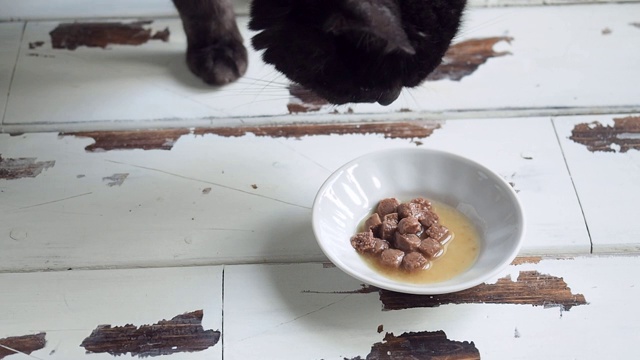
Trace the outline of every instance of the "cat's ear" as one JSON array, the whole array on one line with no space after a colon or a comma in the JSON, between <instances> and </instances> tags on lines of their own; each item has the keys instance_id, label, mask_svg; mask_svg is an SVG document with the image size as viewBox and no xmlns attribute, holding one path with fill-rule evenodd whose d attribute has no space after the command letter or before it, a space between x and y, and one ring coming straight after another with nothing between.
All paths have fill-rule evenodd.
<instances>
[{"instance_id":1,"label":"cat's ear","mask_svg":"<svg viewBox=\"0 0 640 360\"><path fill-rule=\"evenodd\" d=\"M324 31L338 35L347 34L355 34L371 36L373 38L381 40L385 43L383 51L386 53L397 52L405 53L411 55L415 54L415 49L411 44L406 33L403 28L399 12L396 5L392 2L388 1L374 0L345 0L340 8L340 11L333 14L328 18L324 24Z\"/></svg>"}]
</instances>

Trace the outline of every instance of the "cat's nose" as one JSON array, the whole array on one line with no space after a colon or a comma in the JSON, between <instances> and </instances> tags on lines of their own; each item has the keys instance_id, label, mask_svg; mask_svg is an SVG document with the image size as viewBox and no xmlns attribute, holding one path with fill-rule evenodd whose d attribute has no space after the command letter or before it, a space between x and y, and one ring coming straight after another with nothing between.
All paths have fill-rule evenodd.
<instances>
[{"instance_id":1,"label":"cat's nose","mask_svg":"<svg viewBox=\"0 0 640 360\"><path fill-rule=\"evenodd\" d=\"M386 106L394 102L399 96L401 92L402 88L400 85L389 90L382 92L378 98L377 101L380 105Z\"/></svg>"}]
</instances>

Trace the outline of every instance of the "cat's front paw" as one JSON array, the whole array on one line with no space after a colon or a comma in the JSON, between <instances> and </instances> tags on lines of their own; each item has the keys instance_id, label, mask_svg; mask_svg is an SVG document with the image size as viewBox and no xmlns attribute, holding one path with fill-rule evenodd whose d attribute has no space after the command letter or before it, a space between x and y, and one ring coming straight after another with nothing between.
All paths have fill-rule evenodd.
<instances>
[{"instance_id":1,"label":"cat's front paw","mask_svg":"<svg viewBox=\"0 0 640 360\"><path fill-rule=\"evenodd\" d=\"M203 48L189 48L187 51L187 62L189 69L206 83L212 85L224 85L234 81L245 74L248 62L247 55L247 51L242 42L234 39L226 42L219 42Z\"/></svg>"}]
</instances>

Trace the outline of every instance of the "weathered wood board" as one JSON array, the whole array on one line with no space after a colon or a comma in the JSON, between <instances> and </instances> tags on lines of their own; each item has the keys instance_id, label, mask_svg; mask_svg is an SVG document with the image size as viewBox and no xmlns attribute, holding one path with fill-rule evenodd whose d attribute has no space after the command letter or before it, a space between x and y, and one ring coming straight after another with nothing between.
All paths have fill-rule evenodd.
<instances>
[{"instance_id":1,"label":"weathered wood board","mask_svg":"<svg viewBox=\"0 0 640 360\"><path fill-rule=\"evenodd\" d=\"M567 359L638 358L640 351L630 344L638 341L640 312L630 299L640 297L635 271L640 267L640 257L592 257L543 261L512 266L490 284L487 292L461 293L447 297L433 296L402 296L365 287L336 268L326 268L318 264L225 266L225 359L271 358L288 359L336 359L393 358L401 353L417 356L427 354L458 359ZM449 341L439 347L430 342L428 332L443 331Z\"/></svg>"},{"instance_id":2,"label":"weathered wood board","mask_svg":"<svg viewBox=\"0 0 640 360\"><path fill-rule=\"evenodd\" d=\"M51 19L121 17L139 18L177 16L177 12L170 1L139 0L134 3L124 0L103 1L97 0L58 0L55 4L46 0L23 0L19 1L7 0L0 0L0 21L14 20ZM620 3L635 2L639 0L468 0L468 6L473 7L518 6L568 4L581 4L618 2ZM250 0L232 0L237 14L249 14Z\"/></svg>"},{"instance_id":3,"label":"weathered wood board","mask_svg":"<svg viewBox=\"0 0 640 360\"><path fill-rule=\"evenodd\" d=\"M11 81L18 56L20 45L22 32L24 28L24 23L0 23L0 114L4 114L5 109L8 99Z\"/></svg>"},{"instance_id":4,"label":"weathered wood board","mask_svg":"<svg viewBox=\"0 0 640 360\"><path fill-rule=\"evenodd\" d=\"M4 180L0 179L0 230L0 243L5 251L0 254L0 270L64 269L68 268L197 265L248 262L308 261L325 259L312 234L310 222L311 208L317 190L332 171L353 158L372 151L395 148L436 148L464 155L493 169L514 186L524 206L528 230L522 250L523 254L590 253L590 244L583 217L550 118L522 118L518 119L426 121L335 125L331 127L316 125L267 128L202 129L131 133L80 133L76 134L36 133L17 136L1 135L0 148L4 163L24 170L19 177L6 173ZM255 136L258 130L264 131L268 136Z\"/></svg>"},{"instance_id":5,"label":"weathered wood board","mask_svg":"<svg viewBox=\"0 0 640 360\"><path fill-rule=\"evenodd\" d=\"M0 274L0 343L12 348L19 342L6 339L39 334L46 343L31 353L31 357L24 355L5 355L7 360L36 359L114 359L114 354L140 358L173 353L181 359L222 359L222 344L219 340L222 329L222 267L199 267L195 268L183 268L75 271ZM134 333L136 327L141 331L137 336L121 336ZM0 358L7 349L0 346ZM179 318L184 314L192 314L184 319ZM173 323L161 321L173 319Z\"/></svg>"},{"instance_id":6,"label":"weathered wood board","mask_svg":"<svg viewBox=\"0 0 640 360\"><path fill-rule=\"evenodd\" d=\"M443 296L408 296L367 287L336 268L318 263L279 265L238 265L219 267L73 271L0 275L0 296L1 344L17 344L16 337L34 336L33 359L114 359L116 353L129 357L142 357L125 351L128 345L143 339L133 338L103 346L113 353L86 353L86 346L96 339L97 330L122 330L125 325L146 330L145 339L153 339L172 325L166 322L151 328L143 327L187 313L196 313L195 333L206 338L216 332L219 341L201 351L180 351L171 356L183 359L231 359L266 358L293 359L363 359L369 354L437 354L473 359L566 359L637 358L640 354L631 344L638 340L640 311L628 301L640 296L634 271L640 264L638 256L587 257L572 258L521 258L494 279L470 291ZM28 356L5 353L6 359L32 359ZM168 341L165 349L182 350ZM196 318L200 311L203 315L201 322ZM201 344L195 340L188 343L194 346Z\"/></svg>"},{"instance_id":7,"label":"weathered wood board","mask_svg":"<svg viewBox=\"0 0 640 360\"><path fill-rule=\"evenodd\" d=\"M635 252L640 250L640 223L637 218L640 201L640 113L636 115L618 116L610 115L558 118L553 120L572 176L589 229L594 252Z\"/></svg>"},{"instance_id":8,"label":"weathered wood board","mask_svg":"<svg viewBox=\"0 0 640 360\"><path fill-rule=\"evenodd\" d=\"M640 1L560 6L502 7L509 5L569 4L574 0L473 0L455 49L461 57L450 56L444 62L481 59L464 73L438 72L440 77L404 94L390 107L362 104L336 107L312 104L290 94L287 81L251 51L248 76L224 89L209 89L190 74L184 63L185 36L170 1L88 1L0 0L0 20L43 19L47 21L0 22L0 359L107 359L164 355L182 359L355 359L434 355L471 359L570 359L639 358L640 311L631 300L640 297L636 276L640 268L640 224L636 219L640 193L640 66ZM327 263L315 240L310 226L311 204L318 188L334 169L355 157L374 150L415 147L444 149L483 163L511 182L524 206L528 232L520 258L495 279L469 291L444 296L407 296L365 286ZM130 23L140 17L156 20L138 25L160 35L139 46L112 45L102 48L53 49L49 33L61 23L83 20ZM240 20L247 44L251 35L242 16ZM241 13L246 13L247 1L237 1Z\"/></svg>"},{"instance_id":9,"label":"weathered wood board","mask_svg":"<svg viewBox=\"0 0 640 360\"><path fill-rule=\"evenodd\" d=\"M405 91L396 102L387 107L369 104L341 106L322 106L318 111L288 115L292 108L298 112L300 100L289 94L287 80L261 61L259 53L250 50L250 65L247 75L240 81L220 89L207 87L189 72L184 62L185 37L178 19L159 19L146 26L155 32L169 28L169 41L153 40L138 46L113 45L103 48L52 49L49 33L61 22L27 22L3 125L4 131L77 130L90 123L93 128L128 128L170 126L202 126L212 124L271 123L277 121L343 121L347 119L365 119L377 114L392 114L408 110L431 113L445 113L447 117L464 112L519 112L546 114L551 110L558 114L631 111L637 110L640 92L634 81L640 74L636 59L640 58L640 47L626 45L640 42L640 30L637 26L640 4L610 4L548 7L498 8L473 8L468 11L463 29L457 39L458 57L450 56L445 62L457 61L468 67L465 74L443 73L440 80L427 82L417 88ZM246 28L246 18L240 18L246 42L252 35ZM30 50L28 44L43 40L44 45Z\"/></svg>"}]
</instances>

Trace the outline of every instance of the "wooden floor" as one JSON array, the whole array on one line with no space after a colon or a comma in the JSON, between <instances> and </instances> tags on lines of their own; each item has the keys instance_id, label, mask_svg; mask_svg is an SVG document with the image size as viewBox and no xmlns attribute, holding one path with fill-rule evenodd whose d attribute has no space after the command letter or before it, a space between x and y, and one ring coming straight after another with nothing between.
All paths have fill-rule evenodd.
<instances>
[{"instance_id":1,"label":"wooden floor","mask_svg":"<svg viewBox=\"0 0 640 360\"><path fill-rule=\"evenodd\" d=\"M443 65L431 80L406 92L390 107L367 104L332 106L300 96L281 75L260 61L260 54L251 52L249 74L239 82L220 89L208 88L190 74L184 62L185 37L177 17L160 17L139 26L154 33L169 29L168 41L150 39L139 46L111 44L104 48L53 49L50 33L68 20L0 21L0 359L112 359L119 355L184 359L445 359L588 359L640 357L635 342L640 339L640 312L633 302L640 297L640 223L637 219L640 197L640 45L640 3L630 3L508 7L471 7L452 51ZM520 257L498 277L470 291L443 296L410 296L374 289L344 274L326 261L310 229L312 200L323 181L340 165L372 150L415 147L442 149L474 159L501 174L516 190L525 210L527 233ZM241 17L246 42L252 36ZM100 19L131 24L134 19Z\"/></svg>"}]
</instances>

